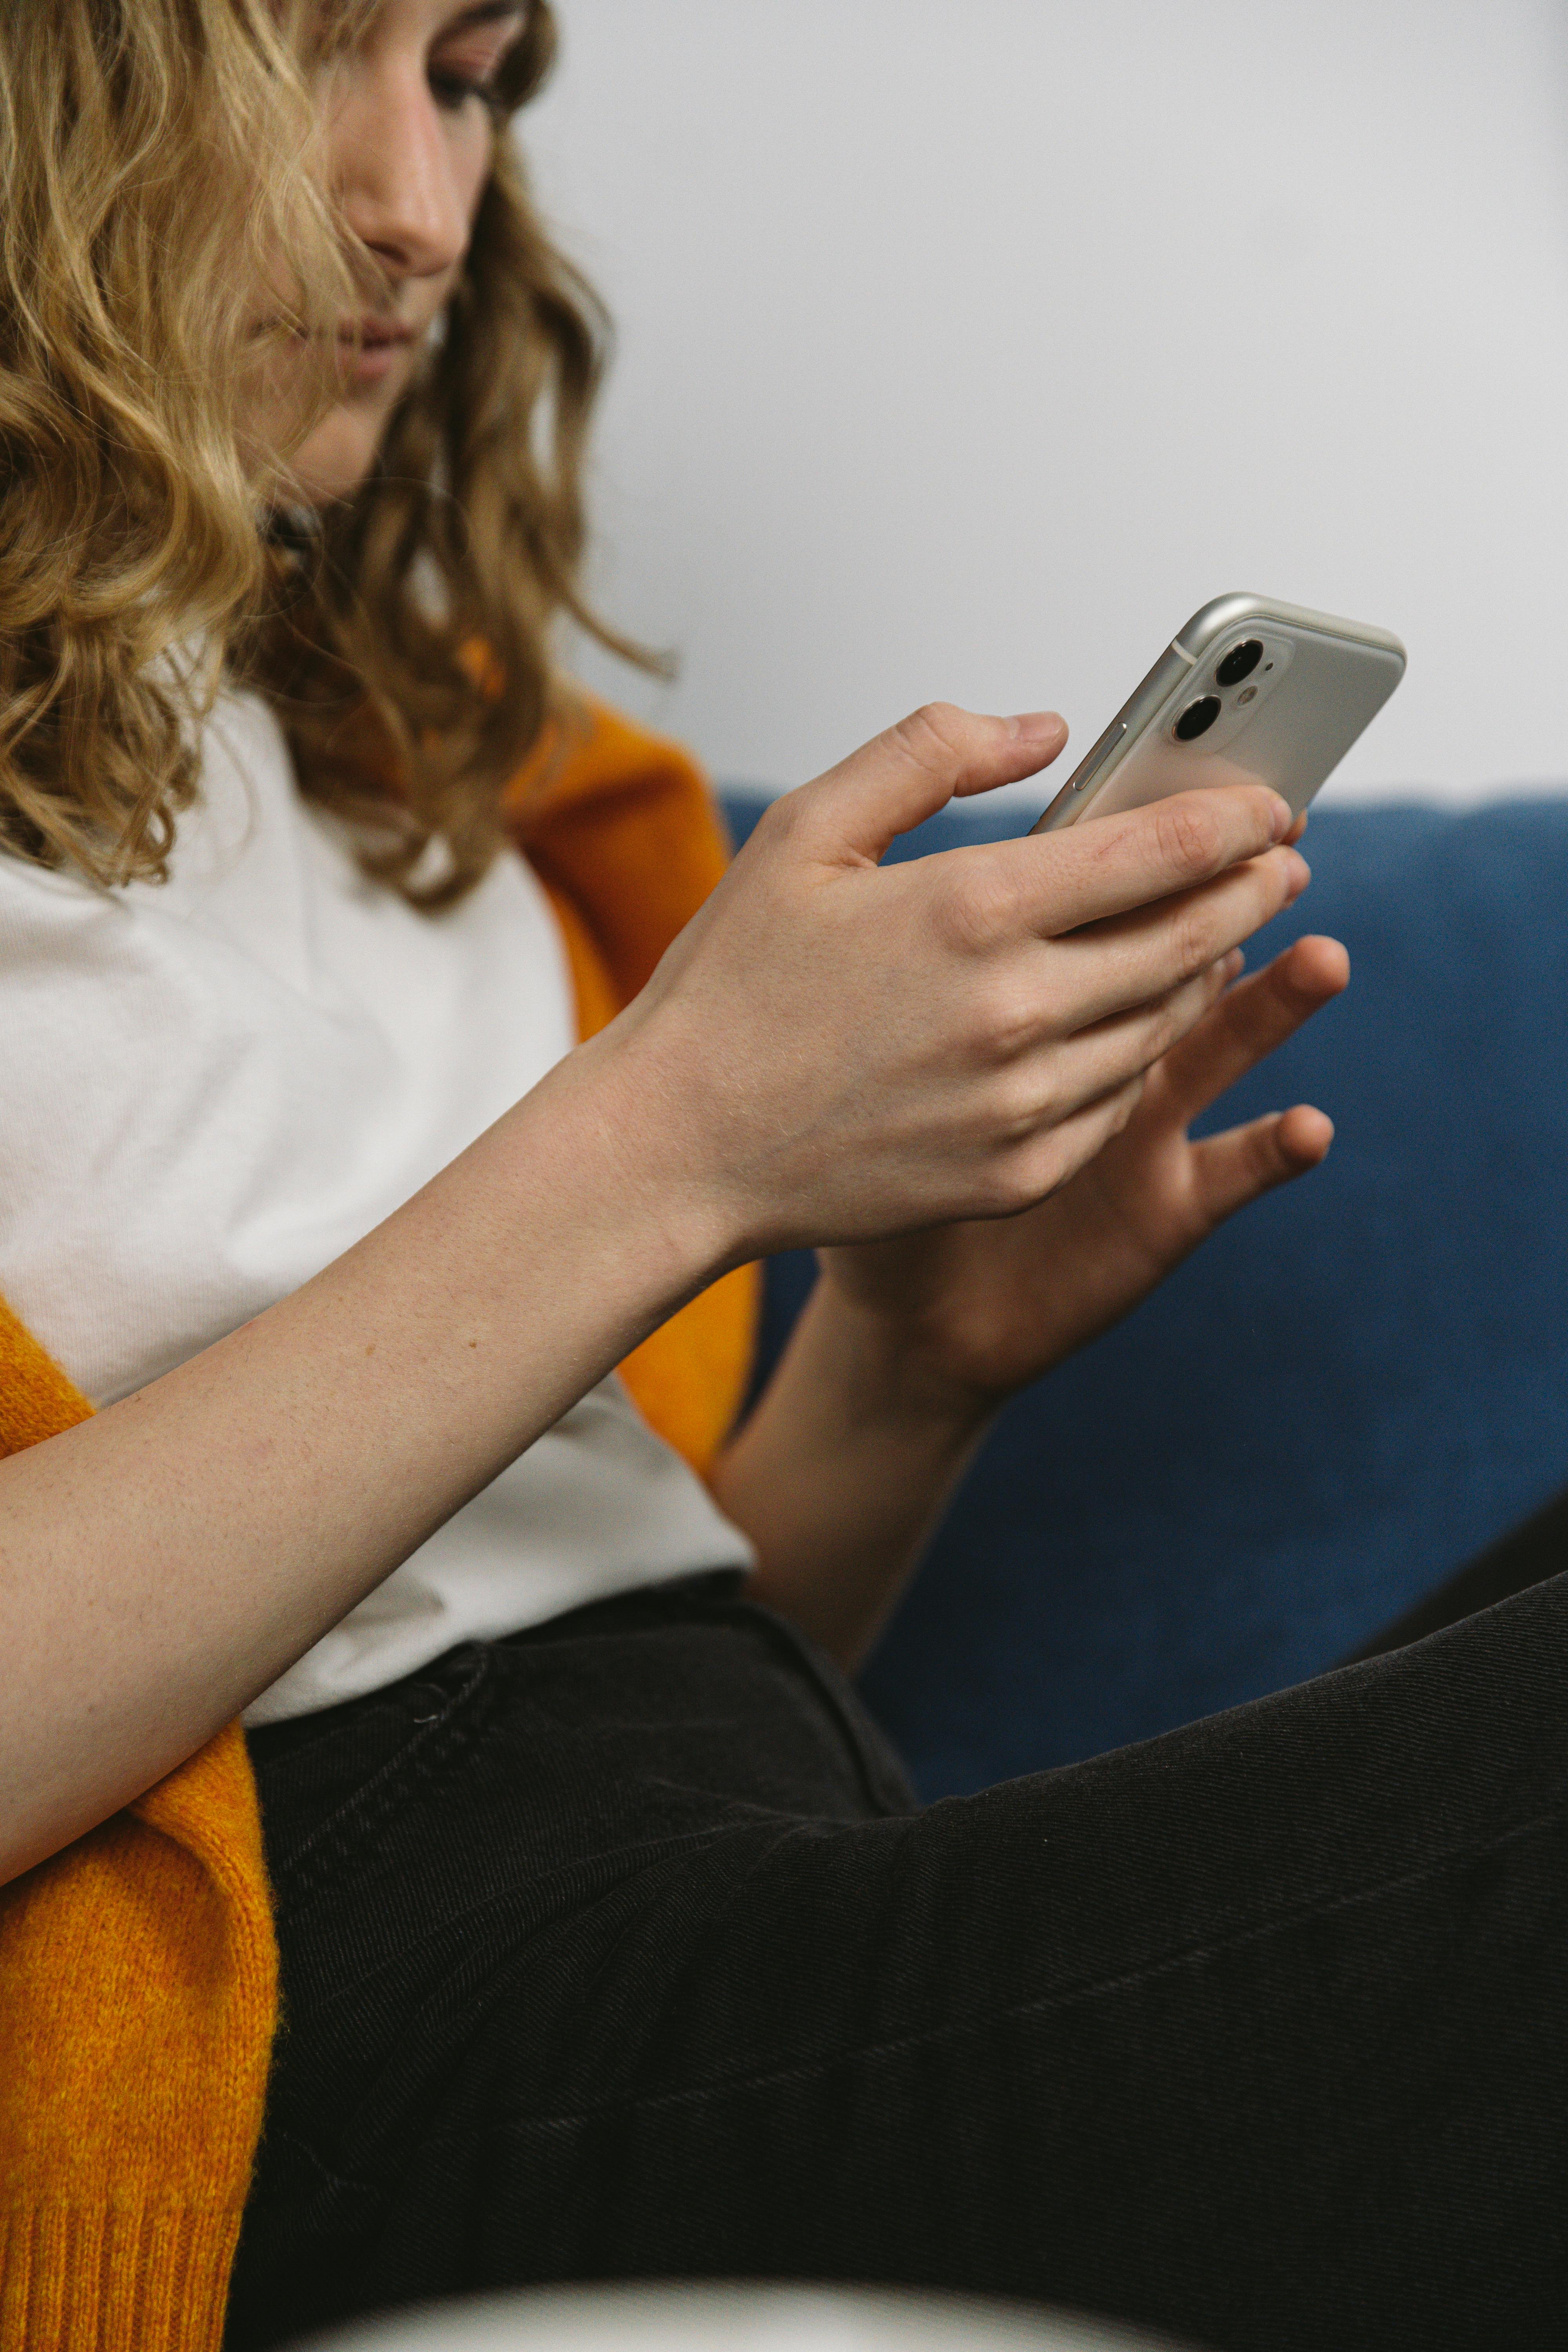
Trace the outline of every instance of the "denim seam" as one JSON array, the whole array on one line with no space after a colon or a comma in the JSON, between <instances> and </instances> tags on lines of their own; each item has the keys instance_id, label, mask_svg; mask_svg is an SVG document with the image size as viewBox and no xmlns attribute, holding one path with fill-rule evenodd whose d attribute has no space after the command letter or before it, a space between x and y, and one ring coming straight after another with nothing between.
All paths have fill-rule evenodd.
<instances>
[{"instance_id":1,"label":"denim seam","mask_svg":"<svg viewBox=\"0 0 1568 2352\"><path fill-rule=\"evenodd\" d=\"M363 1842L410 1799L467 1757L482 1735L486 1713L478 1711L495 1677L488 1648L476 1644L475 1664L434 1721L420 1727L374 1775L320 1823L281 1865L274 1864L271 1873L276 1910L280 1920L295 1914L346 1867L363 1860Z\"/></svg>"},{"instance_id":2,"label":"denim seam","mask_svg":"<svg viewBox=\"0 0 1568 2352\"><path fill-rule=\"evenodd\" d=\"M638 1840L615 1851L634 1859L634 1866L605 1887L596 1889L591 1903L572 1916L584 1916L606 1895L621 1892L629 1882L647 1875L650 1866L691 1857L733 1835L733 1824L721 1823L702 1830ZM466 1924L517 1900L515 1889L484 1895L443 1916L438 1926L431 1927L342 1988L339 1997L358 1996L390 1969L399 1969L430 1945L447 1941ZM552 1880L574 1874L577 1864L560 1864L529 1881L531 1893L548 1887ZM538 1932L547 1932L563 1924L560 1915L546 1915L538 1919ZM517 1956L517 1948L498 1956L496 1967L503 1967ZM635 1857L648 1855L651 1863L636 1863Z\"/></svg>"},{"instance_id":3,"label":"denim seam","mask_svg":"<svg viewBox=\"0 0 1568 2352\"><path fill-rule=\"evenodd\" d=\"M1422 1865L1348 1894L1308 1904L1215 1940L1199 1942L1119 1975L1100 1978L994 2010L983 2017L965 2019L884 2042L854 2045L799 2064L715 2078L690 2088L615 2097L599 2104L554 2115L526 2117L503 2127L510 2134L562 2127L619 2113L699 2104L712 2096L808 2081L842 2066L897 2056L983 2033L1010 2021L1067 2009L1130 1990L1308 1923L1378 1900L1561 1825L1564 1811L1561 1809L1516 1824L1479 1844L1451 1849Z\"/></svg>"}]
</instances>

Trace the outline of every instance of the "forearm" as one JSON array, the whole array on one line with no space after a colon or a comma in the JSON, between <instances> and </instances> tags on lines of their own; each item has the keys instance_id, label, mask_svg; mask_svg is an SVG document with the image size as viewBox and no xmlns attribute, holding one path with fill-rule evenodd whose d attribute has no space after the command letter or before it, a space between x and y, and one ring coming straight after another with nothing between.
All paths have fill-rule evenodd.
<instances>
[{"instance_id":1,"label":"forearm","mask_svg":"<svg viewBox=\"0 0 1568 2352\"><path fill-rule=\"evenodd\" d=\"M791 1617L846 1665L858 1663L891 1608L988 1425L985 1407L928 1373L892 1340L881 1318L857 1308L823 1280L811 1297L769 1390L718 1465L714 1488L723 1507L751 1537L759 1552L754 1595Z\"/></svg>"},{"instance_id":2,"label":"forearm","mask_svg":"<svg viewBox=\"0 0 1568 2352\"><path fill-rule=\"evenodd\" d=\"M657 1115L623 1083L615 1058L587 1047L386 1223L300 1291L184 1366L79 1427L0 1465L0 1880L16 1874L159 1779L233 1717L706 1279L723 1253L694 1184L660 1148Z\"/></svg>"}]
</instances>

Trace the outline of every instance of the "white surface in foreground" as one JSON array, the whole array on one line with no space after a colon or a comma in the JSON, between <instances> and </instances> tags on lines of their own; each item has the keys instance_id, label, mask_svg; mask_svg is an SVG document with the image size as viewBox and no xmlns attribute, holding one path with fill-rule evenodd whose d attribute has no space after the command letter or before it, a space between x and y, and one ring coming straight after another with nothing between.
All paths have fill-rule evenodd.
<instances>
[{"instance_id":1,"label":"white surface in foreground","mask_svg":"<svg viewBox=\"0 0 1568 2352\"><path fill-rule=\"evenodd\" d=\"M1169 2340L1128 2332L1091 2319L947 2295L740 2284L638 2284L595 2289L558 2289L459 2302L384 2320L363 2322L312 2341L316 2352L1160 2352Z\"/></svg>"}]
</instances>

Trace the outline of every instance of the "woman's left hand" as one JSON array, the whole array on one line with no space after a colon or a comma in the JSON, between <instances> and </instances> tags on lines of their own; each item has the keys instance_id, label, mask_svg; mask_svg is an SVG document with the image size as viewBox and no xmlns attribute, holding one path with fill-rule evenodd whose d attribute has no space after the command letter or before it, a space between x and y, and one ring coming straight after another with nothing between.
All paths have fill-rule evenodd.
<instances>
[{"instance_id":1,"label":"woman's left hand","mask_svg":"<svg viewBox=\"0 0 1568 2352\"><path fill-rule=\"evenodd\" d=\"M1228 1216L1261 1194L1318 1165L1328 1151L1334 1129L1323 1112L1302 1105L1195 1142L1187 1130L1200 1113L1345 987L1350 960L1338 941L1316 936L1300 939L1261 972L1228 989L1198 1024L1152 1069L1126 1127L1057 1192L1017 1217L950 1225L877 1243L836 1247L821 1254L826 1282L857 1315L882 1325L906 1369L963 1410L987 1411L1123 1316Z\"/></svg>"}]
</instances>

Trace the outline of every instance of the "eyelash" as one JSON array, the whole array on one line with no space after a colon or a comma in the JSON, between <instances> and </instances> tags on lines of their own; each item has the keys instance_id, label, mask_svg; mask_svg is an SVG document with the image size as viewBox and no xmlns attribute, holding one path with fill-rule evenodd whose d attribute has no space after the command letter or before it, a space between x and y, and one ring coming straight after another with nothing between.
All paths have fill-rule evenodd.
<instances>
[{"instance_id":1,"label":"eyelash","mask_svg":"<svg viewBox=\"0 0 1568 2352\"><path fill-rule=\"evenodd\" d=\"M438 105L453 112L459 111L470 98L478 98L494 113L500 105L500 94L493 83L454 72L431 69L428 78L429 87Z\"/></svg>"}]
</instances>

